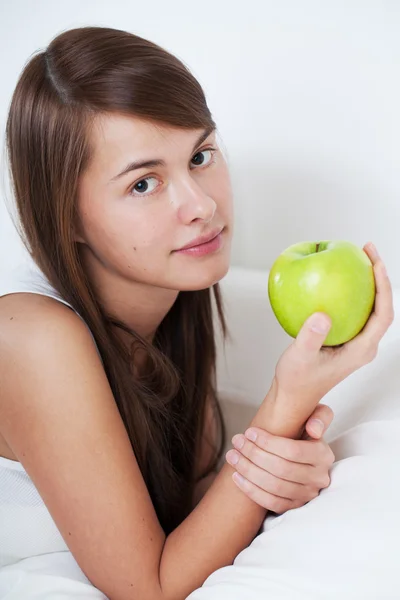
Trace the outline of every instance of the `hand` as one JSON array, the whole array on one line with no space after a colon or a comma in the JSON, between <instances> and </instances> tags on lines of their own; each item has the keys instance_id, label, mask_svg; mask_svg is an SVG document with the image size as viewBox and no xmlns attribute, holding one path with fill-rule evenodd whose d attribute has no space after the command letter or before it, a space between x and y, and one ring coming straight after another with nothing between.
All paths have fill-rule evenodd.
<instances>
[{"instance_id":1,"label":"hand","mask_svg":"<svg viewBox=\"0 0 400 600\"><path fill-rule=\"evenodd\" d=\"M273 419L270 419L271 429L275 434L287 437L299 437L299 426L304 423L319 401L335 386L355 371L370 362L376 357L380 341L393 321L394 313L391 285L384 266L373 244L367 244L364 248L373 265L376 287L376 295L374 309L366 325L358 335L347 343L337 347L322 347L331 326L330 318L323 313L316 313L308 318L294 341L283 354L277 363L273 385Z\"/></svg>"},{"instance_id":2,"label":"hand","mask_svg":"<svg viewBox=\"0 0 400 600\"><path fill-rule=\"evenodd\" d=\"M235 469L233 479L237 486L254 502L270 511L281 514L288 510L302 506L317 496L321 489L328 487L330 483L329 471L334 461L334 455L328 444L322 440L318 441L329 426L333 418L333 411L325 405L319 405L307 422L303 440L292 440L272 435L262 429L255 427L249 428L244 435L236 435L231 439L235 449L226 453L227 462ZM312 440L308 438L316 438L317 441Z\"/></svg>"}]
</instances>

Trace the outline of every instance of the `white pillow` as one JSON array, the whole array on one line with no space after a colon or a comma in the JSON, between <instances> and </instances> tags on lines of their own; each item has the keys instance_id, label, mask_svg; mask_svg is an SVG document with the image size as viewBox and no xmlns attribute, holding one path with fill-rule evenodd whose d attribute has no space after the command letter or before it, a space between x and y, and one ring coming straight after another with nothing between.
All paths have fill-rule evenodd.
<instances>
[{"instance_id":1,"label":"white pillow","mask_svg":"<svg viewBox=\"0 0 400 600\"><path fill-rule=\"evenodd\" d=\"M323 400L337 412L329 440L336 455L336 462L333 468L331 485L309 504L278 517L267 517L262 533L236 559L233 565L219 570L210 576L202 588L192 593L187 600L255 600L346 599L379 600L400 598L400 581L398 574L400 557L400 337L392 333L383 344L375 361L354 374L336 388Z\"/></svg>"}]
</instances>

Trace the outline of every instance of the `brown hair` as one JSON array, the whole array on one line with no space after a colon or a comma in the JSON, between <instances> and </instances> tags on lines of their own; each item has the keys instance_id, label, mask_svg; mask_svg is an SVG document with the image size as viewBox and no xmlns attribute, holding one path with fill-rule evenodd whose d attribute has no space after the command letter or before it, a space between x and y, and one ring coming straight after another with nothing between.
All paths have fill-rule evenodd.
<instances>
[{"instance_id":1,"label":"brown hair","mask_svg":"<svg viewBox=\"0 0 400 600\"><path fill-rule=\"evenodd\" d=\"M76 215L78 180L90 160L88 136L95 115L116 112L186 129L215 127L201 87L182 62L157 45L125 31L100 27L84 27L65 31L52 40L47 49L33 56L23 70L13 95L7 122L6 137L12 183L24 240L32 257L52 284L85 320L95 339L120 413L161 524L168 535L190 512L194 486L194 463L204 422L206 399L211 397L220 431L219 445L205 475L216 467L224 445L224 427L215 389L215 347L211 289L180 292L175 303L160 325L151 345L121 322L117 322L105 313L85 273L73 232ZM139 377L134 374L132 357L136 347L146 348L148 369ZM219 287L216 283L213 292L222 332L227 335ZM128 332L133 340L130 351L122 342L116 327Z\"/></svg>"}]
</instances>

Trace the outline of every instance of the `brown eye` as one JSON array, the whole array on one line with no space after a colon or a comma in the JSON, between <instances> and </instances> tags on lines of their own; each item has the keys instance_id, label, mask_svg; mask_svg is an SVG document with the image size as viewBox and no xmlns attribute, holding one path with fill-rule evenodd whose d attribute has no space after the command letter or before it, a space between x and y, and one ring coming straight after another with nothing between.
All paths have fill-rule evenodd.
<instances>
[{"instance_id":1,"label":"brown eye","mask_svg":"<svg viewBox=\"0 0 400 600\"><path fill-rule=\"evenodd\" d=\"M134 185L131 189L131 195L145 195L153 192L157 188L158 180L154 177L148 177L141 180Z\"/></svg>"},{"instance_id":2,"label":"brown eye","mask_svg":"<svg viewBox=\"0 0 400 600\"><path fill-rule=\"evenodd\" d=\"M196 166L203 166L209 163L212 159L213 155L213 151L211 149L207 150L204 150L194 155L191 162Z\"/></svg>"}]
</instances>

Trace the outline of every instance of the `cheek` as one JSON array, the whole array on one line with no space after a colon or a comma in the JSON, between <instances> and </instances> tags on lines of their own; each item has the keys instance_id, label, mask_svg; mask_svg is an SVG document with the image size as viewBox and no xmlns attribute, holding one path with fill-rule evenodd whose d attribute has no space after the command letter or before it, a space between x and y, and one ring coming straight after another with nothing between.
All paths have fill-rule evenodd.
<instances>
[{"instance_id":1,"label":"cheek","mask_svg":"<svg viewBox=\"0 0 400 600\"><path fill-rule=\"evenodd\" d=\"M119 207L105 208L97 205L96 211L87 212L82 214L82 221L85 233L85 238L92 251L104 260L113 262L117 259L122 259L131 262L144 257L162 253L162 240L166 237L165 226L165 220L156 220L150 211L130 206L126 203L121 202Z\"/></svg>"},{"instance_id":2,"label":"cheek","mask_svg":"<svg viewBox=\"0 0 400 600\"><path fill-rule=\"evenodd\" d=\"M228 167L225 161L220 166L213 182L213 193L211 194L214 198L218 206L219 212L229 220L233 209L233 195L230 177Z\"/></svg>"}]
</instances>

